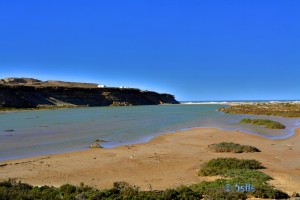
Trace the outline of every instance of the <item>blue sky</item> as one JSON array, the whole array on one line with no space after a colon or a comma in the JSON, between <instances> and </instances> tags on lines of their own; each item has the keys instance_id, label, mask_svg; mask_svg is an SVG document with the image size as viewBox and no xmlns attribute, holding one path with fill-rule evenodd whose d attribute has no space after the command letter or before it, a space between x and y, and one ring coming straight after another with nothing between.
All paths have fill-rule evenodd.
<instances>
[{"instance_id":1,"label":"blue sky","mask_svg":"<svg viewBox=\"0 0 300 200\"><path fill-rule=\"evenodd\" d=\"M95 82L111 86L126 86L171 93L179 100L235 100L300 99L300 1L294 0L285 1L267 0L180 1L134 0L127 1L115 0L104 1L100 0L42 0L11 1L0 0L0 77L32 77L44 80L58 80Z\"/></svg>"}]
</instances>

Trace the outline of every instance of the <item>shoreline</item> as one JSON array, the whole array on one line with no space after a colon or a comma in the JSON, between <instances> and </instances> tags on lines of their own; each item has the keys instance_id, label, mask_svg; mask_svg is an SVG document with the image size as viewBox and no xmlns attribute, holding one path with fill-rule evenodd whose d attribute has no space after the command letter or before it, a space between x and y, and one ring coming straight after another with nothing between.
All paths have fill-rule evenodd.
<instances>
[{"instance_id":1,"label":"shoreline","mask_svg":"<svg viewBox=\"0 0 300 200\"><path fill-rule=\"evenodd\" d=\"M48 110L53 110L68 109L85 108L89 108L89 106L57 106L55 107L45 107L29 108L6 108L8 109L4 108L0 109L0 114L12 113L23 112L41 111ZM102 106L97 106L100 107ZM96 105L95 107L97 107Z\"/></svg>"},{"instance_id":2,"label":"shoreline","mask_svg":"<svg viewBox=\"0 0 300 200\"><path fill-rule=\"evenodd\" d=\"M188 185L196 182L213 180L215 178L209 177L201 177L197 176L197 172L200 165L211 159L221 157L233 157L249 159L257 159L267 167L263 171L274 178L270 183L278 188L289 193L296 192L300 185L300 160L299 156L300 150L300 144L296 142L300 141L300 129L296 128L293 136L283 139L273 140L237 131L222 130L214 128L193 128L193 129L177 131L160 135L153 138L147 142L137 144L114 147L115 148L92 149L60 154L52 154L12 160L0 161L0 167L2 172L0 175L0 180L4 180L10 178L15 178L23 182L35 185L48 185L59 186L66 183L78 185L82 182L88 185L100 188L108 188L112 186L113 182L120 181L125 181L131 184L139 186L144 190L149 190L149 183L153 189L163 189L176 187L182 185ZM244 154L224 153L215 153L208 151L207 145L219 142L232 142L254 146L260 149L261 153L248 153Z\"/></svg>"},{"instance_id":3,"label":"shoreline","mask_svg":"<svg viewBox=\"0 0 300 200\"><path fill-rule=\"evenodd\" d=\"M300 104L300 100L264 100L253 100L249 101L246 100L242 101L180 101L179 100L180 104L189 105L216 105L214 104L223 105L231 105L229 106L244 104L251 105L259 103L267 103L274 104L281 103L285 103Z\"/></svg>"},{"instance_id":4,"label":"shoreline","mask_svg":"<svg viewBox=\"0 0 300 200\"><path fill-rule=\"evenodd\" d=\"M254 133L249 132L244 130L234 129L228 129L217 127L190 127L188 128L184 128L176 130L163 132L158 134L158 133L153 134L142 139L131 143L127 143L115 146L103 147L101 148L106 149L112 149L120 147L137 145L141 145L150 142L157 137L159 137L166 134L173 134L173 133L189 131L196 129L216 129L220 131L233 131L240 132L247 135L254 136L270 140L277 141L289 139L295 135L296 129L300 129L299 127L296 127L291 130L288 135L284 136L278 136L275 138L271 136L269 137ZM52 153L36 155L29 156L16 158L1 160L0 161L0 165L1 167L1 162L11 161L15 160L28 159L37 157L41 157L51 155L58 155L62 154L73 153L90 150L91 148L88 147L84 149L70 150L64 151L57 153ZM103 142L101 144L105 143L107 142Z\"/></svg>"},{"instance_id":5,"label":"shoreline","mask_svg":"<svg viewBox=\"0 0 300 200\"><path fill-rule=\"evenodd\" d=\"M300 104L300 100L266 100L261 101L257 100L258 101L179 101L179 104L169 104L171 103L157 104L158 105L226 105L231 106L243 104L252 105L258 103L271 103L269 104L285 103ZM31 111L46 110L67 109L79 108L100 107L110 107L108 106L96 106L76 105L70 105L66 106L49 106L30 108L19 108L11 107L0 108L0 114L4 113L17 112ZM138 105L129 105L132 106L140 106Z\"/></svg>"}]
</instances>

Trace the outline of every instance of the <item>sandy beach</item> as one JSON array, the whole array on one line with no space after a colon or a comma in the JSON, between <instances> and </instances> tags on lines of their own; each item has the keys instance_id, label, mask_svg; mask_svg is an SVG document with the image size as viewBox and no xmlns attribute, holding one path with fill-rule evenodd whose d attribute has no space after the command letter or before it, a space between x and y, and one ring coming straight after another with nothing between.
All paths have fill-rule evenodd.
<instances>
[{"instance_id":1,"label":"sandy beach","mask_svg":"<svg viewBox=\"0 0 300 200\"><path fill-rule=\"evenodd\" d=\"M185 131L180 131L159 136L146 143L126 146L122 146L110 149L92 149L76 152L52 155L48 155L16 160L12 160L0 162L0 180L5 180L9 178L17 178L17 180L35 185L48 185L59 186L66 183L78 185L81 183L99 188L110 188L115 181L124 181L137 186L144 190L173 188L182 185L186 185L205 180L214 180L214 177L199 177L197 173L200 165L211 159L221 157L232 157L248 159L255 159L261 162L267 168L261 170L275 179L269 183L290 194L300 191L300 129L296 129L294 136L287 139L279 140L272 140L253 135L246 134L238 131L227 131L209 128L198 128ZM208 151L208 145L221 142L233 142L246 145L251 145L258 148L262 151L258 153L245 153L241 154L227 153L216 153Z\"/></svg>"}]
</instances>

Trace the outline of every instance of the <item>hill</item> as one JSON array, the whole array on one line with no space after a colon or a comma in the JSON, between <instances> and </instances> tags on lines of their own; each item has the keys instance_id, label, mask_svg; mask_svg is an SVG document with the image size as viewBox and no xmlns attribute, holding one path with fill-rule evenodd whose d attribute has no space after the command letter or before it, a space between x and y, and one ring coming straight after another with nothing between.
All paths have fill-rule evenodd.
<instances>
[{"instance_id":1,"label":"hill","mask_svg":"<svg viewBox=\"0 0 300 200\"><path fill-rule=\"evenodd\" d=\"M174 104L178 104L179 102L175 100L175 96L168 94L162 94L150 91L145 91L133 88L120 88L106 87L98 88L98 84L92 83L82 83L58 81L42 81L30 78L8 78L0 80L0 108L4 109L7 108L46 108L65 107L88 106L118 106L143 105Z\"/></svg>"}]
</instances>

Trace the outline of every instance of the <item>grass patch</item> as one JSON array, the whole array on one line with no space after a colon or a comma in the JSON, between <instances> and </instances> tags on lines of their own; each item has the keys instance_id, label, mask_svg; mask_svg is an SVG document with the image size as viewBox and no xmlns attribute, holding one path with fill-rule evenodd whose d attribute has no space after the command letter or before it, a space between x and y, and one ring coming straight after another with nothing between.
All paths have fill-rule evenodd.
<instances>
[{"instance_id":1,"label":"grass patch","mask_svg":"<svg viewBox=\"0 0 300 200\"><path fill-rule=\"evenodd\" d=\"M215 199L245 199L248 197L266 198L277 199L284 199L289 198L287 194L271 186L266 182L272 179L269 175L259 171L256 169L263 169L264 167L261 163L255 160L250 160L231 158L220 158L211 160L202 166L200 170L199 175L206 176L213 176L217 175L225 177L212 182L203 182L199 184L195 184L190 187L195 191L204 191L211 196L208 197ZM254 191L240 192L236 192L236 185L243 186L247 184L251 184L255 189ZM229 192L224 191L224 187L226 184L230 184L233 188L233 190Z\"/></svg>"},{"instance_id":2,"label":"grass patch","mask_svg":"<svg viewBox=\"0 0 300 200\"><path fill-rule=\"evenodd\" d=\"M0 182L0 199L7 200L14 199L26 199L30 200L33 199L56 200L63 199L70 200L74 199L81 200L97 200L112 199L119 200L124 199L132 200L130 199L141 200L147 199L150 200L176 200L187 199L191 200L208 199L228 200L247 199L247 194L239 192L228 192L224 191L224 185L228 183L234 184L236 180L233 178L229 180L223 179L219 179L213 182L203 182L187 186L181 186L173 189L159 190L142 191L137 187L124 182L118 182L114 183L112 188L101 190L90 187L83 184L76 186L68 184L63 185L59 188L50 186L43 186L39 187L15 181L14 179L8 179L10 180ZM288 197L286 194L271 187L271 186L257 185L256 190L257 191L254 196L262 198L284 198ZM258 173L253 174L249 171L247 176L252 176L252 175L260 180L268 179L265 176ZM229 177L236 177L235 173L231 173ZM243 184L240 181L239 184ZM239 174L238 170L236 173Z\"/></svg>"},{"instance_id":3,"label":"grass patch","mask_svg":"<svg viewBox=\"0 0 300 200\"><path fill-rule=\"evenodd\" d=\"M272 177L262 172L256 170L250 169L229 169L222 175L227 178L232 178L239 181L240 182L247 182L251 183L258 182L265 182L269 180L272 180Z\"/></svg>"},{"instance_id":4,"label":"grass patch","mask_svg":"<svg viewBox=\"0 0 300 200\"><path fill-rule=\"evenodd\" d=\"M255 147L247 145L242 145L235 143L229 142L231 143L226 142L222 142L217 144L212 144L208 146L209 149L214 152L221 152L240 153L256 152L260 152L260 150Z\"/></svg>"},{"instance_id":5,"label":"grass patch","mask_svg":"<svg viewBox=\"0 0 300 200\"><path fill-rule=\"evenodd\" d=\"M219 111L221 111L225 113L234 114L244 114L265 115L279 116L286 117L300 117L300 104L298 103L255 103L251 104L241 104L228 107L224 107L219 109Z\"/></svg>"},{"instance_id":6,"label":"grass patch","mask_svg":"<svg viewBox=\"0 0 300 200\"><path fill-rule=\"evenodd\" d=\"M260 162L256 160L241 159L233 158L216 158L218 159L213 159L206 163L201 169L199 173L199 175L208 176L222 175L226 175L227 171L230 170L234 170L241 169L239 170L256 169L262 169L264 168Z\"/></svg>"},{"instance_id":7,"label":"grass patch","mask_svg":"<svg viewBox=\"0 0 300 200\"><path fill-rule=\"evenodd\" d=\"M288 198L287 194L267 184L267 181L271 179L271 177L255 169L259 169L264 168L261 163L255 160L242 160L234 158L218 158L207 162L202 168L202 174L206 176L215 175L220 175L225 177L212 182L203 182L186 186L181 186L173 189L159 190L142 191L137 187L124 182L118 182L114 183L112 188L103 190L97 189L81 184L80 186L76 186L69 184L65 184L59 187L45 186L38 187L16 181L15 179L8 179L10 180L0 182L0 199L10 200L11 199L47 199L52 200L65 199L70 200L74 199L83 200L94 200L113 199L118 200L124 199L129 200L133 199L138 200L179 200L183 199L196 200L202 199L235 200L240 199L244 200L251 196L262 198L283 199ZM226 184L236 185L234 184L243 185L249 183L255 187L255 192L238 192L233 190L228 192L223 189Z\"/></svg>"},{"instance_id":8,"label":"grass patch","mask_svg":"<svg viewBox=\"0 0 300 200\"><path fill-rule=\"evenodd\" d=\"M262 119L255 119L245 118L240 121L240 123L250 123L254 125L264 126L265 128L276 129L285 129L285 126L282 124L278 122L270 120Z\"/></svg>"},{"instance_id":9,"label":"grass patch","mask_svg":"<svg viewBox=\"0 0 300 200\"><path fill-rule=\"evenodd\" d=\"M186 186L182 186L174 189L160 190L142 191L137 187L129 184L125 182L118 182L114 183L112 188L108 189L100 190L81 184L80 186L76 186L68 184L63 185L58 188L50 186L35 187L28 184L25 184L11 179L9 180L0 182L0 199L7 200L19 200L23 199L29 200L33 199L54 200L62 200L60 199L69 200L102 200L106 199L115 200L133 200L131 199L140 200L146 200L144 199L153 200L160 199L162 200L167 199L171 200L175 199L183 199L198 200L201 198L201 194L197 191L191 189L191 187Z\"/></svg>"}]
</instances>

